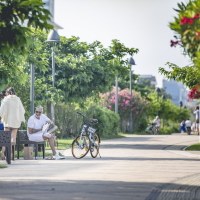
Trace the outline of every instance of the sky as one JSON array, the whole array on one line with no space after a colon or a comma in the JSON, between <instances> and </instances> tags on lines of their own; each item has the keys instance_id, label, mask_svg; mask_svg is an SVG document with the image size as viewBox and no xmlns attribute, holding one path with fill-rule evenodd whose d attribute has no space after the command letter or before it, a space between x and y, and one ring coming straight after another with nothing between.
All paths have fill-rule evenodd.
<instances>
[{"instance_id":1,"label":"sky","mask_svg":"<svg viewBox=\"0 0 200 200\"><path fill-rule=\"evenodd\" d=\"M162 87L162 81L165 77L158 72L158 67L165 67L167 62L170 62L182 67L190 64L189 59L182 54L182 49L178 47L174 48L170 47L170 40L173 39L174 33L169 27L169 24L176 15L176 12L172 9L177 8L177 3L188 1L184 0L108 0L55 0L54 17L54 21L64 28L57 31L59 34L67 37L76 36L80 38L80 41L84 41L90 43L96 40L100 41L105 47L108 47L113 39L117 39L129 48L138 48L139 50L138 54L133 55L136 65L133 66L133 73L144 75L152 75L156 76L158 87Z\"/></svg>"}]
</instances>

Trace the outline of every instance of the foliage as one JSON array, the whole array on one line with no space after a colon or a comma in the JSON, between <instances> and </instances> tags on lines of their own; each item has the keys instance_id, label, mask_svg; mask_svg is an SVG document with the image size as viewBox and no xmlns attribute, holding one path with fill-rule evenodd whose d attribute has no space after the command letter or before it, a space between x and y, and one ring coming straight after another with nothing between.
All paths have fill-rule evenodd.
<instances>
[{"instance_id":1,"label":"foliage","mask_svg":"<svg viewBox=\"0 0 200 200\"><path fill-rule=\"evenodd\" d=\"M144 115L145 115L147 103L144 99L142 99L139 93L135 92L134 92L132 96L131 95L129 90L127 89L123 89L118 92L118 110L121 121L121 129L125 131L127 131L128 128L127 127L129 122L130 116L130 112L132 112L134 129L136 130L141 124L142 120L141 120ZM102 97L105 102L105 106L111 110L114 111L115 109L115 87L110 93L106 93L102 95Z\"/></svg>"},{"instance_id":2,"label":"foliage","mask_svg":"<svg viewBox=\"0 0 200 200\"><path fill-rule=\"evenodd\" d=\"M166 122L171 120L175 122L179 122L189 117L190 115L190 110L189 110L185 108L181 108L178 106L172 103L171 99L169 99L164 96L157 96L159 95L155 92L149 95L149 99L150 101L148 109L148 116L151 118L148 120L151 120L157 115L162 119L166 121Z\"/></svg>"},{"instance_id":3,"label":"foliage","mask_svg":"<svg viewBox=\"0 0 200 200\"><path fill-rule=\"evenodd\" d=\"M98 105L93 103L89 103L85 104L87 106L83 108L80 108L79 104L74 103L62 104L61 103L56 105L55 109L56 121L55 123L59 128L57 132L57 136L60 138L69 138L76 137L78 133L79 134L83 120L82 116L78 115L77 112L78 111L82 112L84 114L89 118L95 118L99 120L99 123L97 127L101 136L106 137L110 137L113 135L117 135L119 131L119 116L117 115L113 112Z\"/></svg>"},{"instance_id":4,"label":"foliage","mask_svg":"<svg viewBox=\"0 0 200 200\"><path fill-rule=\"evenodd\" d=\"M87 109L87 115L92 118L95 118L99 120L99 124L97 126L98 133L102 136L106 137L107 136L117 135L119 132L119 125L120 119L118 115L112 111L111 111L108 109L97 105L93 105Z\"/></svg>"},{"instance_id":5,"label":"foliage","mask_svg":"<svg viewBox=\"0 0 200 200\"><path fill-rule=\"evenodd\" d=\"M44 3L40 0L1 0L0 5L0 49L1 53L7 54L13 50L16 51L20 51L25 49L25 45L27 42L27 34L30 34L31 30L30 27L33 27L37 29L44 29L48 30L54 27L49 23L50 17L50 12L44 8Z\"/></svg>"},{"instance_id":6,"label":"foliage","mask_svg":"<svg viewBox=\"0 0 200 200\"><path fill-rule=\"evenodd\" d=\"M179 123L169 120L169 122L168 120L164 126L160 128L159 134L163 135L167 134L178 133L179 131Z\"/></svg>"},{"instance_id":7,"label":"foliage","mask_svg":"<svg viewBox=\"0 0 200 200\"><path fill-rule=\"evenodd\" d=\"M168 78L183 82L186 85L191 88L199 83L200 77L200 72L199 74L200 66L200 42L199 44L200 38L200 31L199 27L200 23L200 0L190 0L187 4L181 3L177 4L178 8L173 10L177 11L177 15L174 19L174 21L169 24L170 28L175 32L175 41L171 40L171 46L180 45L183 49L184 53L190 57L192 63L191 66L180 67L176 65L171 63L167 63L170 70L166 70L162 66L159 71L163 74Z\"/></svg>"},{"instance_id":8,"label":"foliage","mask_svg":"<svg viewBox=\"0 0 200 200\"><path fill-rule=\"evenodd\" d=\"M199 99L200 97L200 92L199 88L200 90L200 85L198 84L196 85L192 88L191 89L188 94L188 98L191 99Z\"/></svg>"},{"instance_id":9,"label":"foliage","mask_svg":"<svg viewBox=\"0 0 200 200\"><path fill-rule=\"evenodd\" d=\"M197 144L194 144L190 146L189 146L184 150L189 151L200 151L200 143L195 143Z\"/></svg>"},{"instance_id":10,"label":"foliage","mask_svg":"<svg viewBox=\"0 0 200 200\"><path fill-rule=\"evenodd\" d=\"M77 107L76 104L71 103L65 104L58 103L60 104L56 104L55 111L55 117L56 121L55 123L59 128L59 130L57 132L58 137L61 138L68 138L75 137L79 131L82 123L82 119L80 118L76 112Z\"/></svg>"},{"instance_id":11,"label":"foliage","mask_svg":"<svg viewBox=\"0 0 200 200\"><path fill-rule=\"evenodd\" d=\"M0 163L0 169L3 168L7 168L7 165Z\"/></svg>"}]
</instances>

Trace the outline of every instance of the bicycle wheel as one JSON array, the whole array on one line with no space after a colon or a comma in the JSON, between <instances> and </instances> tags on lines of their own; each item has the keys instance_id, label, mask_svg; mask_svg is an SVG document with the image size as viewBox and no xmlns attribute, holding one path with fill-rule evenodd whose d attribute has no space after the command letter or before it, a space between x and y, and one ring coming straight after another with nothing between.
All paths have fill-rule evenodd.
<instances>
[{"instance_id":1,"label":"bicycle wheel","mask_svg":"<svg viewBox=\"0 0 200 200\"><path fill-rule=\"evenodd\" d=\"M90 144L88 136L80 136L76 137L72 143L72 154L74 158L78 159L83 158L87 154L89 150L89 146Z\"/></svg>"},{"instance_id":2,"label":"bicycle wheel","mask_svg":"<svg viewBox=\"0 0 200 200\"><path fill-rule=\"evenodd\" d=\"M99 152L100 144L100 138L98 134L96 133L94 133L93 138L92 136L93 141L90 141L90 153L93 158L96 158Z\"/></svg>"}]
</instances>

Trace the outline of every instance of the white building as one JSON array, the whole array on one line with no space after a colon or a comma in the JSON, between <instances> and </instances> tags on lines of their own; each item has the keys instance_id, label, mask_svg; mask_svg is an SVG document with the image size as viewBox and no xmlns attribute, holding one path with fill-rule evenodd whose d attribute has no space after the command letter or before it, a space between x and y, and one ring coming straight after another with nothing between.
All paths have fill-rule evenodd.
<instances>
[{"instance_id":1,"label":"white building","mask_svg":"<svg viewBox=\"0 0 200 200\"><path fill-rule=\"evenodd\" d=\"M188 100L187 96L188 92L186 88L182 83L174 81L175 80L163 80L163 88L165 89L166 93L170 95L172 99L172 102L177 105L180 105L181 101L183 106L187 105L187 100Z\"/></svg>"}]
</instances>

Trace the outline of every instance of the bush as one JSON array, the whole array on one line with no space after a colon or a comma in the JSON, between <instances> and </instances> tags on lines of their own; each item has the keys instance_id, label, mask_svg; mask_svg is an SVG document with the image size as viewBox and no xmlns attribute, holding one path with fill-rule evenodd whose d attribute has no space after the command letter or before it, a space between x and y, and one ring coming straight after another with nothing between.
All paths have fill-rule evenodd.
<instances>
[{"instance_id":1,"label":"bush","mask_svg":"<svg viewBox=\"0 0 200 200\"><path fill-rule=\"evenodd\" d=\"M98 119L100 123L98 125L98 129L100 136L104 136L104 137L112 135L117 135L119 132L119 126L120 122L119 115L110 110L106 108L94 105L87 110L88 115L90 115L94 118L96 118Z\"/></svg>"}]
</instances>

